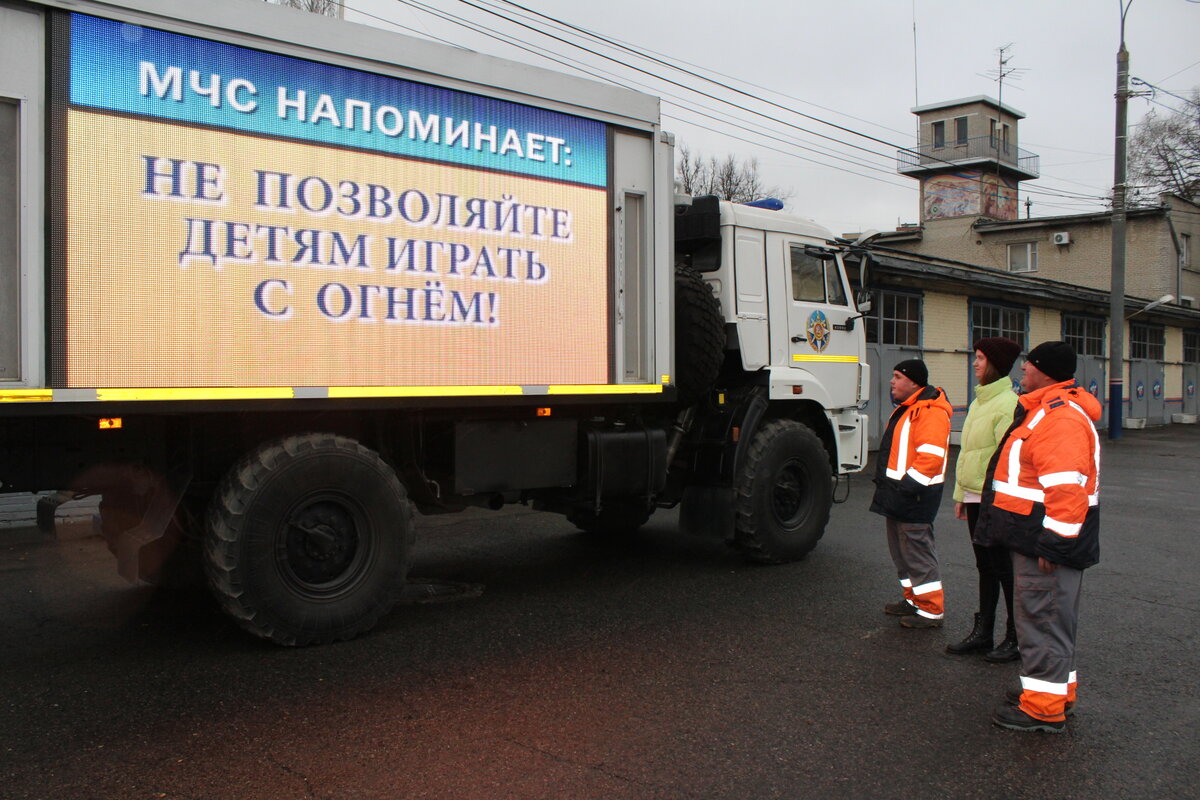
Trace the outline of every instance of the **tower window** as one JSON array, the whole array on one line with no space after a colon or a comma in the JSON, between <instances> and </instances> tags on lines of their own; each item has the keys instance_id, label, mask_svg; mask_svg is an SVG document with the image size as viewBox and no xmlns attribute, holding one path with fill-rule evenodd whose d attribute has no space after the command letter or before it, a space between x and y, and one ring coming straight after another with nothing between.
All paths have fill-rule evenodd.
<instances>
[{"instance_id":1,"label":"tower window","mask_svg":"<svg viewBox=\"0 0 1200 800\"><path fill-rule=\"evenodd\" d=\"M954 119L955 125L955 140L957 146L966 146L968 143L968 117L959 117Z\"/></svg>"},{"instance_id":2,"label":"tower window","mask_svg":"<svg viewBox=\"0 0 1200 800\"><path fill-rule=\"evenodd\" d=\"M934 148L941 148L945 147L946 141L946 126L944 121L932 122L933 142Z\"/></svg>"}]
</instances>

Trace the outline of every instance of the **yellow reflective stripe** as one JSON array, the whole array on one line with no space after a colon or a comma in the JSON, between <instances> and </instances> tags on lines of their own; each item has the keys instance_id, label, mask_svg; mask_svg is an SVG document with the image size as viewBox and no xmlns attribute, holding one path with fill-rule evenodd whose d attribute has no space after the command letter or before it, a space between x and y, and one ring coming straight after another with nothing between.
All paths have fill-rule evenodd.
<instances>
[{"instance_id":1,"label":"yellow reflective stripe","mask_svg":"<svg viewBox=\"0 0 1200 800\"><path fill-rule=\"evenodd\" d=\"M0 390L0 402L16 402L49 401L53 399L53 392L49 389L11 389L7 390Z\"/></svg>"},{"instance_id":2,"label":"yellow reflective stripe","mask_svg":"<svg viewBox=\"0 0 1200 800\"><path fill-rule=\"evenodd\" d=\"M328 387L328 398L364 398L409 397L460 396L474 396L519 395L523 394L521 386L505 385L493 386L432 386L386 387L374 386L352 387Z\"/></svg>"},{"instance_id":3,"label":"yellow reflective stripe","mask_svg":"<svg viewBox=\"0 0 1200 800\"><path fill-rule=\"evenodd\" d=\"M327 387L327 397L341 399L352 398L497 396L599 394L662 394L664 387L658 384L631 384L627 385L572 385L524 387L517 385L459 386L394 386ZM193 387L189 388L111 388L95 390L96 401L194 401L294 399L297 391L291 387ZM71 390L72 395L56 397L53 389L0 389L0 402L18 402L79 401L78 390Z\"/></svg>"},{"instance_id":4,"label":"yellow reflective stripe","mask_svg":"<svg viewBox=\"0 0 1200 800\"><path fill-rule=\"evenodd\" d=\"M794 354L791 359L795 362L827 362L850 363L858 363L858 357L853 355L830 355L808 354Z\"/></svg>"},{"instance_id":5,"label":"yellow reflective stripe","mask_svg":"<svg viewBox=\"0 0 1200 800\"><path fill-rule=\"evenodd\" d=\"M96 389L97 399L101 401L163 401L208 400L273 399L290 399L294 397L294 390L289 387L194 387L190 388L134 388Z\"/></svg>"},{"instance_id":6,"label":"yellow reflective stripe","mask_svg":"<svg viewBox=\"0 0 1200 800\"><path fill-rule=\"evenodd\" d=\"M631 384L629 385L571 385L549 386L545 394L553 395L580 394L661 394L664 386L657 384Z\"/></svg>"}]
</instances>

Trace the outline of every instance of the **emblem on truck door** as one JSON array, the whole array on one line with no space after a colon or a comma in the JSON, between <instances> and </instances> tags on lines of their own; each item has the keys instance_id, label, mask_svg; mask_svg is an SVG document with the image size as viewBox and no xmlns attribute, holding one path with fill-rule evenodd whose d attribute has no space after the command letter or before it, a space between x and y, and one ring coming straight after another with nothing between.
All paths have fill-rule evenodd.
<instances>
[{"instance_id":1,"label":"emblem on truck door","mask_svg":"<svg viewBox=\"0 0 1200 800\"><path fill-rule=\"evenodd\" d=\"M820 310L812 311L807 323L808 342L815 352L821 352L828 346L830 334L830 327L827 316Z\"/></svg>"}]
</instances>

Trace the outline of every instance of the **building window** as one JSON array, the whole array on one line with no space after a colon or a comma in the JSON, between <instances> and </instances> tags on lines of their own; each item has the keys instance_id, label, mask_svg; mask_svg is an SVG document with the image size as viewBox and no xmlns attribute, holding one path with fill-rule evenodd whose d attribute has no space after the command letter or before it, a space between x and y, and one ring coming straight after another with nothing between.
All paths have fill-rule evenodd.
<instances>
[{"instance_id":1,"label":"building window","mask_svg":"<svg viewBox=\"0 0 1200 800\"><path fill-rule=\"evenodd\" d=\"M873 311L866 317L868 342L873 343L920 347L921 296L917 295L885 291L879 291L874 298Z\"/></svg>"},{"instance_id":2,"label":"building window","mask_svg":"<svg viewBox=\"0 0 1200 800\"><path fill-rule=\"evenodd\" d=\"M1028 321L1028 311L1024 309L985 303L973 303L971 309L971 341L989 337L1007 337L1021 345L1022 352L1026 350L1026 333Z\"/></svg>"},{"instance_id":3,"label":"building window","mask_svg":"<svg viewBox=\"0 0 1200 800\"><path fill-rule=\"evenodd\" d=\"M1079 355L1100 356L1105 355L1105 322L1101 319L1089 317L1066 315L1063 319L1063 339L1074 348Z\"/></svg>"},{"instance_id":4,"label":"building window","mask_svg":"<svg viewBox=\"0 0 1200 800\"><path fill-rule=\"evenodd\" d=\"M959 117L954 119L955 125L955 140L957 146L966 146L968 143L968 117Z\"/></svg>"},{"instance_id":5,"label":"building window","mask_svg":"<svg viewBox=\"0 0 1200 800\"><path fill-rule=\"evenodd\" d=\"M1184 363L1193 364L1200 364L1200 330L1184 330L1183 355L1183 359Z\"/></svg>"},{"instance_id":6,"label":"building window","mask_svg":"<svg viewBox=\"0 0 1200 800\"><path fill-rule=\"evenodd\" d=\"M1037 242L1026 242L1007 244L1008 268L1010 272L1036 272L1038 268L1037 261Z\"/></svg>"},{"instance_id":7,"label":"building window","mask_svg":"<svg viewBox=\"0 0 1200 800\"><path fill-rule=\"evenodd\" d=\"M1180 237L1180 263L1182 267L1186 269L1192 267L1191 256L1191 235L1183 232Z\"/></svg>"},{"instance_id":8,"label":"building window","mask_svg":"<svg viewBox=\"0 0 1200 800\"><path fill-rule=\"evenodd\" d=\"M946 141L946 128L944 120L932 123L933 141L934 148L941 148L945 147Z\"/></svg>"},{"instance_id":9,"label":"building window","mask_svg":"<svg viewBox=\"0 0 1200 800\"><path fill-rule=\"evenodd\" d=\"M1163 360L1165 347L1165 330L1160 326L1136 323L1130 323L1130 358L1134 359Z\"/></svg>"}]
</instances>

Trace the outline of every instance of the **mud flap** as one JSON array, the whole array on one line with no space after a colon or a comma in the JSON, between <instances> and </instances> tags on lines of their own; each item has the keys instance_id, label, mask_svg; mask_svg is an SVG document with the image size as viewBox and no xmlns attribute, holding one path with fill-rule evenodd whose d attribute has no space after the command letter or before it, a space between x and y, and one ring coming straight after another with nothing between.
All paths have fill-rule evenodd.
<instances>
[{"instance_id":1,"label":"mud flap","mask_svg":"<svg viewBox=\"0 0 1200 800\"><path fill-rule=\"evenodd\" d=\"M735 496L733 487L701 486L689 486L684 490L681 502L679 522L679 529L689 534L732 541L735 533Z\"/></svg>"}]
</instances>

